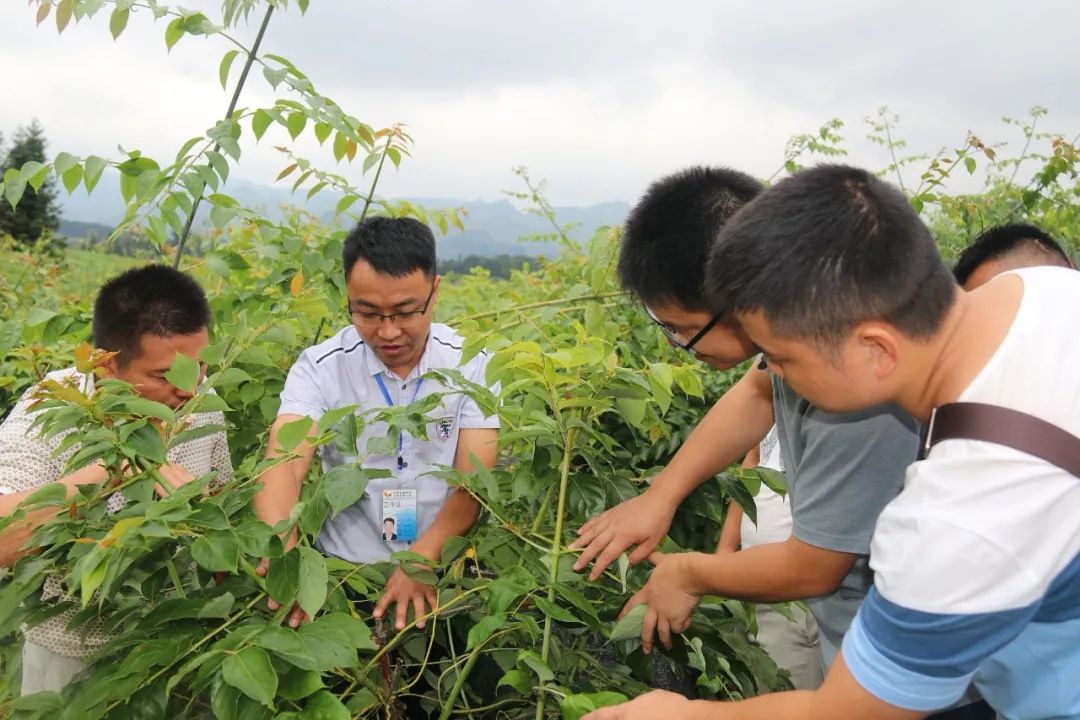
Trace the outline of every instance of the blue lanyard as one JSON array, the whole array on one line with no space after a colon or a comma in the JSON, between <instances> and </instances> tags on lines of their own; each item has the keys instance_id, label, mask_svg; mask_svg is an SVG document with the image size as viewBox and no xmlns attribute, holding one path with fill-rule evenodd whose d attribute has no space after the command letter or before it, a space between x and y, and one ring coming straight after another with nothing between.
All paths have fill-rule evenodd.
<instances>
[{"instance_id":1,"label":"blue lanyard","mask_svg":"<svg viewBox=\"0 0 1080 720\"><path fill-rule=\"evenodd\" d=\"M395 404L385 385L381 373L375 375L375 379L386 402L389 407L394 407ZM404 469L408 466L403 457L403 438L404 432L400 431L399 436L397 464L399 471ZM417 381L412 400L411 399L410 404L414 403L417 398L423 382L423 377Z\"/></svg>"}]
</instances>

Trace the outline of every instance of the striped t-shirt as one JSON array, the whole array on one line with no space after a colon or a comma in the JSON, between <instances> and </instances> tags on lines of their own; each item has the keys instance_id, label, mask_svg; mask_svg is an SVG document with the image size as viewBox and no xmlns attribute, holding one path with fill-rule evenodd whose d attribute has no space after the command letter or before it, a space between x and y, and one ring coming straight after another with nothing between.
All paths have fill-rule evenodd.
<instances>
[{"instance_id":1,"label":"striped t-shirt","mask_svg":"<svg viewBox=\"0 0 1080 720\"><path fill-rule=\"evenodd\" d=\"M910 466L903 491L879 516L870 556L876 584L864 603L843 645L845 661L856 680L878 698L900 707L929 712L953 704L972 681L1001 716L1010 720L1080 718L1080 479L1047 462L1005 446L978 441L946 440L936 445L925 460ZM1033 268L1016 272L1024 283L1023 299L1009 332L987 365L958 399L997 405L1034 415L1080 437L1080 334L1073 313L1080 305L1080 272L1057 268Z\"/></svg>"}]
</instances>

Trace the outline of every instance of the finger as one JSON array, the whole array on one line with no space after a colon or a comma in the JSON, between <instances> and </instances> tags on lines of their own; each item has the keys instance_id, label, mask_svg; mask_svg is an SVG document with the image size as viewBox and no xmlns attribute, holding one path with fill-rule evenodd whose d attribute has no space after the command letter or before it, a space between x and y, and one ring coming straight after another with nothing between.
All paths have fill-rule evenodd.
<instances>
[{"instance_id":1,"label":"finger","mask_svg":"<svg viewBox=\"0 0 1080 720\"><path fill-rule=\"evenodd\" d=\"M384 593L383 595L378 601L373 612L373 617L377 619L381 619L392 601L390 593Z\"/></svg>"},{"instance_id":2,"label":"finger","mask_svg":"<svg viewBox=\"0 0 1080 720\"><path fill-rule=\"evenodd\" d=\"M589 534L595 531L601 524L604 521L606 513L603 513L588 520L577 530L577 534L581 536Z\"/></svg>"},{"instance_id":3,"label":"finger","mask_svg":"<svg viewBox=\"0 0 1080 720\"><path fill-rule=\"evenodd\" d=\"M650 608L646 614L643 622L641 635L643 650L645 654L651 654L653 646L658 617L657 613L654 609Z\"/></svg>"},{"instance_id":4,"label":"finger","mask_svg":"<svg viewBox=\"0 0 1080 720\"><path fill-rule=\"evenodd\" d=\"M658 615L657 628L660 641L666 649L670 650L672 646L672 638L671 625L667 618Z\"/></svg>"},{"instance_id":5,"label":"finger","mask_svg":"<svg viewBox=\"0 0 1080 720\"><path fill-rule=\"evenodd\" d=\"M606 530L591 539L573 566L574 571L579 571L585 568L611 541L614 535L613 531Z\"/></svg>"},{"instance_id":6,"label":"finger","mask_svg":"<svg viewBox=\"0 0 1080 720\"><path fill-rule=\"evenodd\" d=\"M395 625L396 629L400 631L405 628L407 621L408 604L407 600L398 599L396 603L396 616Z\"/></svg>"},{"instance_id":7,"label":"finger","mask_svg":"<svg viewBox=\"0 0 1080 720\"><path fill-rule=\"evenodd\" d=\"M617 619L620 620L638 605L645 601L644 600L643 591L639 591L632 596L620 612Z\"/></svg>"},{"instance_id":8,"label":"finger","mask_svg":"<svg viewBox=\"0 0 1080 720\"><path fill-rule=\"evenodd\" d=\"M269 558L263 558L260 562L256 569L257 575L264 577L267 575L269 566Z\"/></svg>"},{"instance_id":9,"label":"finger","mask_svg":"<svg viewBox=\"0 0 1080 720\"><path fill-rule=\"evenodd\" d=\"M438 601L436 593L432 589L428 589L425 594L426 600L431 611L431 612L435 612L438 608Z\"/></svg>"},{"instance_id":10,"label":"finger","mask_svg":"<svg viewBox=\"0 0 1080 720\"><path fill-rule=\"evenodd\" d=\"M590 575L590 580L595 582L612 563L616 561L618 557L626 551L630 543L621 538L613 538L607 545L594 563L593 569Z\"/></svg>"},{"instance_id":11,"label":"finger","mask_svg":"<svg viewBox=\"0 0 1080 720\"><path fill-rule=\"evenodd\" d=\"M290 614L289 623L290 627L298 628L307 617L306 613L296 604Z\"/></svg>"},{"instance_id":12,"label":"finger","mask_svg":"<svg viewBox=\"0 0 1080 720\"><path fill-rule=\"evenodd\" d=\"M272 598L269 598L267 605L270 611L277 611L282 605L276 601Z\"/></svg>"},{"instance_id":13,"label":"finger","mask_svg":"<svg viewBox=\"0 0 1080 720\"><path fill-rule=\"evenodd\" d=\"M164 498L168 496L164 489L160 484L155 484L154 489L155 494L160 498Z\"/></svg>"},{"instance_id":14,"label":"finger","mask_svg":"<svg viewBox=\"0 0 1080 720\"><path fill-rule=\"evenodd\" d=\"M653 566L657 566L661 564L666 558L668 554L658 551L652 552L648 555L648 560Z\"/></svg>"},{"instance_id":15,"label":"finger","mask_svg":"<svg viewBox=\"0 0 1080 720\"><path fill-rule=\"evenodd\" d=\"M677 634L685 633L689 628L691 624L691 617L680 619L671 623L672 631Z\"/></svg>"},{"instance_id":16,"label":"finger","mask_svg":"<svg viewBox=\"0 0 1080 720\"><path fill-rule=\"evenodd\" d=\"M413 596L412 601L415 615L416 625L417 629L423 629L425 625L424 615L426 615L424 595L419 593Z\"/></svg>"},{"instance_id":17,"label":"finger","mask_svg":"<svg viewBox=\"0 0 1080 720\"><path fill-rule=\"evenodd\" d=\"M652 557L652 555L658 554L655 550L659 542L659 538L650 537L641 543L639 543L629 557L630 565L635 566Z\"/></svg>"},{"instance_id":18,"label":"finger","mask_svg":"<svg viewBox=\"0 0 1080 720\"><path fill-rule=\"evenodd\" d=\"M620 706L609 706L592 712L582 718L582 720L624 720L624 716Z\"/></svg>"}]
</instances>

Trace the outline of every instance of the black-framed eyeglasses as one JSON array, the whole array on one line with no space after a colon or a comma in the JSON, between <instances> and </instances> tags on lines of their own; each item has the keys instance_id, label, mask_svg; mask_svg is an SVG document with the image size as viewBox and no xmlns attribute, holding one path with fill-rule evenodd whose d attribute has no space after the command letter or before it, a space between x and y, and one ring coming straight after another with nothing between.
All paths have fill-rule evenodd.
<instances>
[{"instance_id":1,"label":"black-framed eyeglasses","mask_svg":"<svg viewBox=\"0 0 1080 720\"><path fill-rule=\"evenodd\" d=\"M347 309L356 325L373 328L381 326L384 320L388 320L397 327L404 327L417 321L426 314L436 288L436 284L433 280L431 289L423 305L420 309L408 311L402 311L386 314L365 310L355 310L350 305Z\"/></svg>"},{"instance_id":2,"label":"black-framed eyeglasses","mask_svg":"<svg viewBox=\"0 0 1080 720\"><path fill-rule=\"evenodd\" d=\"M722 314L715 315L706 325L687 342L684 342L680 335L670 327L659 319L648 306L645 306L645 310L650 319L657 324L670 342L681 349L688 352L692 352L695 345L711 330L721 321Z\"/></svg>"}]
</instances>

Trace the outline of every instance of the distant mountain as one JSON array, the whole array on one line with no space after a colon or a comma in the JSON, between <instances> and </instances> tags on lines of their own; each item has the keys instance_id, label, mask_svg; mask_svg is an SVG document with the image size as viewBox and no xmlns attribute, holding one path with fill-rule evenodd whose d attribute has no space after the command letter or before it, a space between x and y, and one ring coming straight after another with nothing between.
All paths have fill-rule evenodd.
<instances>
[{"instance_id":1,"label":"distant mountain","mask_svg":"<svg viewBox=\"0 0 1080 720\"><path fill-rule=\"evenodd\" d=\"M523 240L526 236L553 231L547 219L518 210L509 200L487 201L470 201L448 198L408 198L412 201L429 209L461 207L466 212L464 232L455 230L438 240L439 255L445 259L473 255L552 255L558 252L557 245ZM90 197L82 189L70 196L60 193L64 219L72 230L63 232L71 237L80 237L91 228L100 238L100 225L111 229L123 216L123 204L115 178L106 175ZM288 188L261 185L234 177L224 191L246 206L260 209L271 217L280 217L285 206L301 206L324 220L331 218L340 194L323 192L305 203L303 193L292 194ZM559 222L564 225L577 225L570 235L576 239L586 239L599 227L621 224L629 211L628 203L617 201L585 207L555 207ZM75 234L74 228L85 226L83 234ZM206 220L201 211L199 222Z\"/></svg>"}]
</instances>

